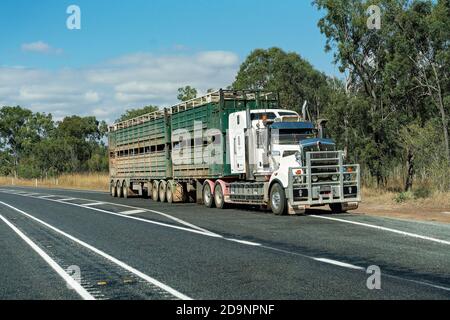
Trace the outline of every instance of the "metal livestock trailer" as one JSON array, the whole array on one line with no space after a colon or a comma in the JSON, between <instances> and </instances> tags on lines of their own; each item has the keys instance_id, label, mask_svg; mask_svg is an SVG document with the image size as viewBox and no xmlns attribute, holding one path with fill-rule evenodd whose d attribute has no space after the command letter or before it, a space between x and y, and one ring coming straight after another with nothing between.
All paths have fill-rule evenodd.
<instances>
[{"instance_id":1,"label":"metal livestock trailer","mask_svg":"<svg viewBox=\"0 0 450 320\"><path fill-rule=\"evenodd\" d=\"M227 147L227 143L221 143L223 160L218 164L209 164L208 156L204 154L210 144L217 143L217 138L225 142L228 128L229 115L238 111L260 109L274 109L279 108L278 95L270 92L252 91L221 90L179 104L169 108L112 125L109 130L110 180L110 191L113 196L126 197L131 195L150 196L155 200L166 201L185 201L188 196L201 202L201 186L206 179L232 178L231 169ZM187 153L189 158L179 163L173 161L172 152L178 148L180 143L184 143L185 151L187 142L192 151ZM191 141L172 141L172 133L180 130L193 137ZM206 134L209 129L215 129L221 133L212 139ZM166 198L166 192L169 187L173 190L173 197ZM201 153L196 148L201 145Z\"/></svg>"}]
</instances>

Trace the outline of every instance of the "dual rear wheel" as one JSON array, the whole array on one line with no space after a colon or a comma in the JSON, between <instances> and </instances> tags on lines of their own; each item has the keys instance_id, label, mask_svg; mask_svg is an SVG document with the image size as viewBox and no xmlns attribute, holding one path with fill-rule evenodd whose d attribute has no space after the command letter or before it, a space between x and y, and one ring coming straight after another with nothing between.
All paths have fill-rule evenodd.
<instances>
[{"instance_id":1,"label":"dual rear wheel","mask_svg":"<svg viewBox=\"0 0 450 320\"><path fill-rule=\"evenodd\" d=\"M214 192L212 192L212 189L210 184L206 182L203 188L203 202L206 207L211 208L215 206L215 207L219 209L223 209L226 207L225 198L222 186L220 183L215 184L214 188Z\"/></svg>"}]
</instances>

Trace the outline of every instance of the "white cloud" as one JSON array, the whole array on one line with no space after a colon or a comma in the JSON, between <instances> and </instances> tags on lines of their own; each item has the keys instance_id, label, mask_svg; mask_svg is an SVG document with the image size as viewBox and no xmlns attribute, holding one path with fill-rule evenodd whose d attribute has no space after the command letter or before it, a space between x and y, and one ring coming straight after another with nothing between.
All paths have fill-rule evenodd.
<instances>
[{"instance_id":1,"label":"white cloud","mask_svg":"<svg viewBox=\"0 0 450 320\"><path fill-rule=\"evenodd\" d=\"M50 45L42 41L36 41L38 42L26 43L22 44L21 49L22 47L22 51L29 52L39 53L52 54L50 53L59 54L64 50L60 49L51 47Z\"/></svg>"},{"instance_id":2,"label":"white cloud","mask_svg":"<svg viewBox=\"0 0 450 320\"><path fill-rule=\"evenodd\" d=\"M239 67L239 57L231 52L217 51L194 54L158 55L143 53L138 53L122 56L102 64L80 69L64 69L53 71L20 67L0 67L0 100L3 105L20 105L36 111L52 113L58 119L70 114L89 115L95 115L100 119L112 122L122 114L126 109L151 105L167 106L176 103L177 89L188 84L205 93L207 89L225 87L232 83Z\"/></svg>"}]
</instances>

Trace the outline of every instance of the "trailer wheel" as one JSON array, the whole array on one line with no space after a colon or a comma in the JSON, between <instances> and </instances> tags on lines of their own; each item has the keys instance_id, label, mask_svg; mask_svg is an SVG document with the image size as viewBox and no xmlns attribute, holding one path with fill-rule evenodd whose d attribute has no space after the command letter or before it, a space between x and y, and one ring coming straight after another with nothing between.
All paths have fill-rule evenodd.
<instances>
[{"instance_id":1,"label":"trailer wheel","mask_svg":"<svg viewBox=\"0 0 450 320\"><path fill-rule=\"evenodd\" d=\"M121 198L123 197L122 193L122 189L120 183L120 181L117 181L116 186L115 185L117 197Z\"/></svg>"},{"instance_id":2,"label":"trailer wheel","mask_svg":"<svg viewBox=\"0 0 450 320\"><path fill-rule=\"evenodd\" d=\"M173 203L173 191L174 185L173 181L169 181L167 184L166 191L166 198L168 203Z\"/></svg>"},{"instance_id":3,"label":"trailer wheel","mask_svg":"<svg viewBox=\"0 0 450 320\"><path fill-rule=\"evenodd\" d=\"M166 202L167 183L167 182L163 180L162 180L159 185L159 201L164 203L165 202Z\"/></svg>"},{"instance_id":4,"label":"trailer wheel","mask_svg":"<svg viewBox=\"0 0 450 320\"><path fill-rule=\"evenodd\" d=\"M287 206L287 202L284 189L279 183L275 183L272 187L270 193L270 203L272 211L275 215L284 215L286 212Z\"/></svg>"},{"instance_id":5,"label":"trailer wheel","mask_svg":"<svg viewBox=\"0 0 450 320\"><path fill-rule=\"evenodd\" d=\"M214 194L214 199L216 207L220 209L224 209L226 206L226 204L224 198L224 194L222 188L223 187L219 184L218 183L215 187Z\"/></svg>"},{"instance_id":6,"label":"trailer wheel","mask_svg":"<svg viewBox=\"0 0 450 320\"><path fill-rule=\"evenodd\" d=\"M115 185L113 181L110 184L110 188L111 196L113 197L117 197L117 190Z\"/></svg>"},{"instance_id":7,"label":"trailer wheel","mask_svg":"<svg viewBox=\"0 0 450 320\"><path fill-rule=\"evenodd\" d=\"M126 181L123 181L122 186L122 192L123 198L127 199L129 194L128 195L129 191L128 193L128 187Z\"/></svg>"},{"instance_id":8,"label":"trailer wheel","mask_svg":"<svg viewBox=\"0 0 450 320\"><path fill-rule=\"evenodd\" d=\"M206 183L203 188L203 193L202 191L203 198L203 202L206 207L211 208L214 206L214 201L213 197L209 183Z\"/></svg>"},{"instance_id":9,"label":"trailer wheel","mask_svg":"<svg viewBox=\"0 0 450 320\"><path fill-rule=\"evenodd\" d=\"M341 203L334 203L329 205L331 210L333 214L346 213L346 210L343 210L343 207Z\"/></svg>"},{"instance_id":10,"label":"trailer wheel","mask_svg":"<svg viewBox=\"0 0 450 320\"><path fill-rule=\"evenodd\" d=\"M157 180L156 179L153 183L152 190L152 200L156 202L157 200L158 202L159 194L159 184Z\"/></svg>"}]
</instances>

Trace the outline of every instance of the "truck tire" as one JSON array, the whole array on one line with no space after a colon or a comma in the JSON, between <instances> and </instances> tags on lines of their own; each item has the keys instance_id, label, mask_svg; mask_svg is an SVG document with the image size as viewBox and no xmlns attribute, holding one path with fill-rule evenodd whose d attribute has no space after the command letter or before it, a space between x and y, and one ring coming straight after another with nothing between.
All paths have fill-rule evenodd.
<instances>
[{"instance_id":1,"label":"truck tire","mask_svg":"<svg viewBox=\"0 0 450 320\"><path fill-rule=\"evenodd\" d=\"M115 185L113 181L110 184L110 188L111 196L113 197L117 197L117 190Z\"/></svg>"},{"instance_id":2,"label":"truck tire","mask_svg":"<svg viewBox=\"0 0 450 320\"><path fill-rule=\"evenodd\" d=\"M119 181L117 181L116 185L115 189L116 188L117 197L121 198L123 197L122 192L122 188Z\"/></svg>"},{"instance_id":3,"label":"truck tire","mask_svg":"<svg viewBox=\"0 0 450 320\"><path fill-rule=\"evenodd\" d=\"M270 195L270 204L272 211L275 215L282 215L286 214L287 208L287 202L284 189L279 183L275 183L271 188Z\"/></svg>"},{"instance_id":4,"label":"truck tire","mask_svg":"<svg viewBox=\"0 0 450 320\"><path fill-rule=\"evenodd\" d=\"M167 183L167 182L163 180L159 182L159 201L163 203L166 202Z\"/></svg>"},{"instance_id":5,"label":"truck tire","mask_svg":"<svg viewBox=\"0 0 450 320\"><path fill-rule=\"evenodd\" d=\"M341 203L334 203L329 205L331 210L333 214L346 213L346 210L343 210L343 207Z\"/></svg>"},{"instance_id":6,"label":"truck tire","mask_svg":"<svg viewBox=\"0 0 450 320\"><path fill-rule=\"evenodd\" d=\"M125 180L122 184L122 192L123 198L127 199L129 195L128 192L129 194L128 190L128 186Z\"/></svg>"},{"instance_id":7,"label":"truck tire","mask_svg":"<svg viewBox=\"0 0 450 320\"><path fill-rule=\"evenodd\" d=\"M159 182L155 180L153 183L152 190L152 200L156 202L157 200L158 202L159 194Z\"/></svg>"},{"instance_id":8,"label":"truck tire","mask_svg":"<svg viewBox=\"0 0 450 320\"><path fill-rule=\"evenodd\" d=\"M215 204L218 209L223 209L227 206L226 205L222 188L223 187L219 184L218 183L215 187L214 194L214 200Z\"/></svg>"},{"instance_id":9,"label":"truck tire","mask_svg":"<svg viewBox=\"0 0 450 320\"><path fill-rule=\"evenodd\" d=\"M203 202L206 207L211 208L214 206L214 198L211 191L211 187L210 187L209 183L206 183L203 188L202 196L203 198Z\"/></svg>"},{"instance_id":10,"label":"truck tire","mask_svg":"<svg viewBox=\"0 0 450 320\"><path fill-rule=\"evenodd\" d=\"M174 183L171 181L170 180L167 184L166 191L166 198L168 203L173 203Z\"/></svg>"}]
</instances>

